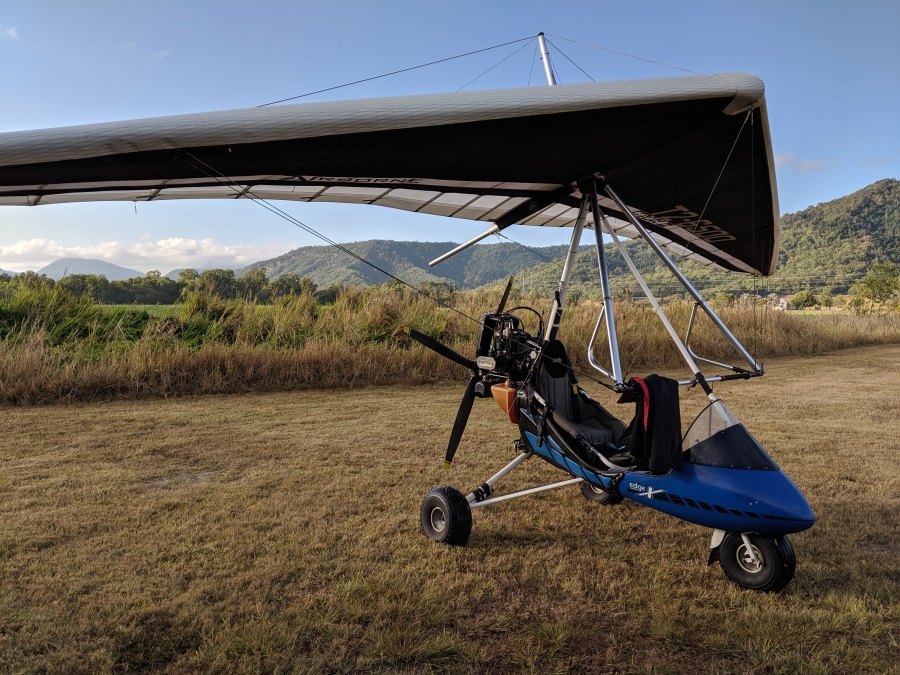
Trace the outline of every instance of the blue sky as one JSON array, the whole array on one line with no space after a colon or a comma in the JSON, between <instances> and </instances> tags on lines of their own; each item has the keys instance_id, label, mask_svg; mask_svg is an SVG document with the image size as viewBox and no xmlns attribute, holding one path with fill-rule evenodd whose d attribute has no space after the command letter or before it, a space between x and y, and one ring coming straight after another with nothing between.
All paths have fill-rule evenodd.
<instances>
[{"instance_id":1,"label":"blue sky","mask_svg":"<svg viewBox=\"0 0 900 675\"><path fill-rule=\"evenodd\" d=\"M0 0L0 132L253 106L546 32L551 40L551 58L563 83L588 81L567 56L597 81L688 74L663 64L706 74L744 70L765 80L782 212L791 212L850 193L877 180L900 175L900 4L897 0L615 1L405 1L281 2L80 0ZM182 201L151 203L102 203L0 208L0 269L36 269L62 256L101 258L139 270L242 265L320 241L249 202ZM513 45L439 65L304 99L308 101L516 86L546 86L533 43ZM485 225L363 206L287 203L284 208L310 226L341 242L375 238L441 241L466 240L485 229ZM564 243L568 232L513 227L508 236L528 244Z\"/></svg>"}]
</instances>

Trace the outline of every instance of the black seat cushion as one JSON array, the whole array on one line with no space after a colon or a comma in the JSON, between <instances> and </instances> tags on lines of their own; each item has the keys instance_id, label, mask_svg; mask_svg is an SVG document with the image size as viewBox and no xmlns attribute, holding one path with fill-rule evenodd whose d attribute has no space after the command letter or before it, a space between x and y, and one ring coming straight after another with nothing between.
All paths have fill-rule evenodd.
<instances>
[{"instance_id":1,"label":"black seat cushion","mask_svg":"<svg viewBox=\"0 0 900 675\"><path fill-rule=\"evenodd\" d=\"M597 448L619 447L627 426L597 403L590 399L579 389L566 352L561 342L554 340L545 344L535 380L534 387L553 409L555 418L561 417L570 423L570 427L566 432L582 437Z\"/></svg>"}]
</instances>

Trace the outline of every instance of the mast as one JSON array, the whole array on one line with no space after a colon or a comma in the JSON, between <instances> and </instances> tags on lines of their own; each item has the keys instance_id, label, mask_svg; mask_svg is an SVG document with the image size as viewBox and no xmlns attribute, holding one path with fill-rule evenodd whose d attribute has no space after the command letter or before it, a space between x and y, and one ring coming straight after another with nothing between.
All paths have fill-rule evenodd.
<instances>
[{"instance_id":1,"label":"mast","mask_svg":"<svg viewBox=\"0 0 900 675\"><path fill-rule=\"evenodd\" d=\"M554 77L550 63L549 54L544 37L544 33L540 32L537 37L542 55L542 60L545 73L548 83L548 85L552 86L557 84L555 77Z\"/></svg>"},{"instance_id":2,"label":"mast","mask_svg":"<svg viewBox=\"0 0 900 675\"><path fill-rule=\"evenodd\" d=\"M580 208L578 218L575 225L561 276L555 296L544 336L546 340L556 339L561 319L569 282L584 226L588 205L585 197ZM553 86L557 84L550 63L549 54L543 32L539 32L538 40L542 56L541 56L548 85Z\"/></svg>"}]
</instances>

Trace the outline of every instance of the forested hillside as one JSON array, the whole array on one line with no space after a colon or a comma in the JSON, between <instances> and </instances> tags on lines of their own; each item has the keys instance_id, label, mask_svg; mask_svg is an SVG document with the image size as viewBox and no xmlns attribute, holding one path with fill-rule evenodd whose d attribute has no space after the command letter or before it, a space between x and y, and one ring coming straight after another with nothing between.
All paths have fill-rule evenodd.
<instances>
[{"instance_id":1,"label":"forested hillside","mask_svg":"<svg viewBox=\"0 0 900 675\"><path fill-rule=\"evenodd\" d=\"M740 292L764 289L768 292L793 293L806 288L844 293L877 262L900 262L900 182L887 178L848 196L783 216L778 272L772 277L760 280L705 267L687 261L681 266L697 286L708 291ZM566 245L529 250L512 242L474 246L430 269L427 262L455 247L453 242L400 242L373 240L345 245L354 253L410 283L447 282L462 290L499 282L514 273L525 289L550 292L557 286ZM247 269L262 268L270 278L289 271L311 279L320 287L336 284L365 285L385 283L386 276L331 246L302 247L272 260L256 263ZM664 267L642 243L627 242L626 247L656 293L663 295L681 290ZM583 245L572 278L572 289L587 291L596 289L596 258L592 245ZM612 244L607 246L611 276L615 292L638 292L638 288ZM516 237L514 227L509 237ZM584 242L593 238L586 234Z\"/></svg>"},{"instance_id":2,"label":"forested hillside","mask_svg":"<svg viewBox=\"0 0 900 675\"><path fill-rule=\"evenodd\" d=\"M884 179L848 196L783 216L778 269L775 275L763 280L678 260L688 277L707 294L752 292L791 294L807 289L815 293L844 294L877 263L900 264L900 180ZM77 294L83 292L103 303L176 303L185 287L199 283L224 297L273 297L288 293L299 284L318 289L378 285L392 281L384 273L332 246L301 247L271 260L258 262L236 273L231 270L182 271L177 282L154 273L123 281L111 280L102 274L73 274L70 260L66 278L59 282ZM557 286L567 245L531 249L512 242L472 246L432 269L427 263L458 245L453 242L406 242L371 240L343 245L354 254L406 282L418 286L430 283L447 284L459 290L503 283L511 274L517 276L517 288L550 295ZM625 241L625 246L657 296L664 296L684 291L644 243ZM597 266L592 233L585 233L569 288L578 293L597 293ZM612 243L606 246L613 291L617 294L639 294L640 290ZM276 284L266 291L266 277ZM0 275L0 283L10 280L10 275ZM510 229L509 238L516 238L515 228Z\"/></svg>"},{"instance_id":3,"label":"forested hillside","mask_svg":"<svg viewBox=\"0 0 900 675\"><path fill-rule=\"evenodd\" d=\"M837 292L842 292L861 277L874 264L880 262L900 263L900 181L887 178L843 198L808 208L800 212L783 216L781 245L777 279L785 283L794 282L800 284L807 282L814 287L834 286Z\"/></svg>"},{"instance_id":4,"label":"forested hillside","mask_svg":"<svg viewBox=\"0 0 900 675\"><path fill-rule=\"evenodd\" d=\"M559 258L565 254L566 245L537 248L533 252L515 243L503 243L470 247L432 269L428 262L456 247L455 242L403 242L383 240L371 240L345 244L346 249L409 283L417 285L427 282L451 283L458 289L479 287L531 267L536 263ZM255 263L246 269L263 269L270 278L289 272L311 279L320 287L336 284L353 285L381 284L390 281L385 275L368 265L331 246L310 246L296 249L274 259Z\"/></svg>"}]
</instances>

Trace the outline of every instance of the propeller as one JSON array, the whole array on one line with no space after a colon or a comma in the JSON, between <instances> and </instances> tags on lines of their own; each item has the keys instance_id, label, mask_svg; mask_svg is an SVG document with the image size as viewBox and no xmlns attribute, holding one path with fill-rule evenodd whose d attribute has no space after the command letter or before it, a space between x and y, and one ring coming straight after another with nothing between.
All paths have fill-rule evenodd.
<instances>
[{"instance_id":1,"label":"propeller","mask_svg":"<svg viewBox=\"0 0 900 675\"><path fill-rule=\"evenodd\" d=\"M449 468L454 457L471 412L476 395L476 386L481 379L478 367L474 360L468 359L449 347L431 337L409 327L403 327L403 332L424 346L460 365L472 371L473 374L466 387L452 428L444 461L444 468ZM511 276L504 291L497 310L498 314L502 313L508 300L515 277Z\"/></svg>"},{"instance_id":2,"label":"propeller","mask_svg":"<svg viewBox=\"0 0 900 675\"><path fill-rule=\"evenodd\" d=\"M473 406L475 398L475 388L480 379L477 373L470 379L464 392L450 436L444 462L444 468L449 469L459 444Z\"/></svg>"},{"instance_id":3,"label":"propeller","mask_svg":"<svg viewBox=\"0 0 900 675\"><path fill-rule=\"evenodd\" d=\"M502 313L505 308L508 299L513 285L514 280L514 276L510 276L504 292L502 296L496 313L498 314Z\"/></svg>"},{"instance_id":4,"label":"propeller","mask_svg":"<svg viewBox=\"0 0 900 675\"><path fill-rule=\"evenodd\" d=\"M477 372L477 367L474 361L463 356L449 347L429 336L409 327L403 327L402 331L410 337L444 357L474 372Z\"/></svg>"},{"instance_id":5,"label":"propeller","mask_svg":"<svg viewBox=\"0 0 900 675\"><path fill-rule=\"evenodd\" d=\"M444 467L448 469L452 461L466 425L475 399L475 386L481 378L475 361L468 359L449 347L425 334L405 326L402 330L410 337L439 354L472 371L473 375L466 388L451 433L450 438L445 456Z\"/></svg>"}]
</instances>

